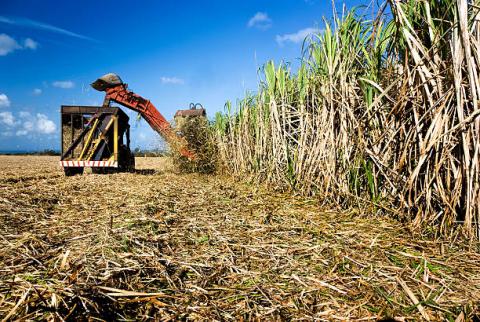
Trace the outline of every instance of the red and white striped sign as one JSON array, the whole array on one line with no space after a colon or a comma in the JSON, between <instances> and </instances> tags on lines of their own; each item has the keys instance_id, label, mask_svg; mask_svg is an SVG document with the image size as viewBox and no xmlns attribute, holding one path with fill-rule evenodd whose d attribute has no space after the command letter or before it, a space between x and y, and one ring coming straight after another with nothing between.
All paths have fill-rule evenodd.
<instances>
[{"instance_id":1,"label":"red and white striped sign","mask_svg":"<svg viewBox=\"0 0 480 322\"><path fill-rule=\"evenodd\" d=\"M60 161L60 165L63 167L114 167L118 167L118 162L116 161Z\"/></svg>"}]
</instances>

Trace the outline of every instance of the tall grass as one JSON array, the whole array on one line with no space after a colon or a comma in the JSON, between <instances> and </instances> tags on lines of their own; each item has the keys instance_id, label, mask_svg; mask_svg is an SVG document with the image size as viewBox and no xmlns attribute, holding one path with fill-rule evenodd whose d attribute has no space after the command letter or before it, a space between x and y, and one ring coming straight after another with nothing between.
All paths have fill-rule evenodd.
<instances>
[{"instance_id":1,"label":"tall grass","mask_svg":"<svg viewBox=\"0 0 480 322\"><path fill-rule=\"evenodd\" d=\"M352 204L369 205L412 222L415 227L436 227L439 234L450 235L459 222L466 234L472 237L480 228L480 185L479 174L480 140L479 78L480 44L479 5L465 0L445 0L411 1L389 0L374 19L369 19L353 10L344 15L325 22L325 31L305 41L302 64L294 75L285 64L265 63L258 91L237 102L235 109L227 102L225 112L216 115L215 128L221 160L226 168L237 175L254 177L282 189L289 189L308 195L318 194L325 200L347 207ZM383 14L384 9L392 13L388 16Z\"/></svg>"}]
</instances>

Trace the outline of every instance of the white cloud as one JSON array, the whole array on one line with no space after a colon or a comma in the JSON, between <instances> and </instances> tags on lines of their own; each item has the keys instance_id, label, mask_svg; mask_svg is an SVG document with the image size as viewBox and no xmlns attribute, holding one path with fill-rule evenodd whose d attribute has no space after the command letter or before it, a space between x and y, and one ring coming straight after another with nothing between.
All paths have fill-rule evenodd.
<instances>
[{"instance_id":1,"label":"white cloud","mask_svg":"<svg viewBox=\"0 0 480 322\"><path fill-rule=\"evenodd\" d=\"M34 88L36 89L33 89L32 94L37 96L42 94L42 89L38 88Z\"/></svg>"},{"instance_id":2,"label":"white cloud","mask_svg":"<svg viewBox=\"0 0 480 322\"><path fill-rule=\"evenodd\" d=\"M6 94L0 93L0 108L5 107L10 107L10 103L11 104L9 99Z\"/></svg>"},{"instance_id":3,"label":"white cloud","mask_svg":"<svg viewBox=\"0 0 480 322\"><path fill-rule=\"evenodd\" d=\"M163 76L165 77L161 77L161 83L164 84L171 84L178 85L182 85L186 82L183 79L175 77L167 77Z\"/></svg>"},{"instance_id":4,"label":"white cloud","mask_svg":"<svg viewBox=\"0 0 480 322\"><path fill-rule=\"evenodd\" d=\"M37 114L36 117L37 117L36 124L36 128L39 133L46 134L51 134L55 132L56 130L56 126L54 122L49 119L46 115L42 114Z\"/></svg>"},{"instance_id":5,"label":"white cloud","mask_svg":"<svg viewBox=\"0 0 480 322\"><path fill-rule=\"evenodd\" d=\"M72 81L69 80L65 81L55 81L51 84L55 87L65 89L70 89L74 87L75 85L76 84Z\"/></svg>"},{"instance_id":6,"label":"white cloud","mask_svg":"<svg viewBox=\"0 0 480 322\"><path fill-rule=\"evenodd\" d=\"M23 46L18 43L15 39L6 34L2 33L1 35L0 33L0 56L5 56L12 52L16 50L25 49L35 50L38 46L38 43L34 41L34 40L30 38L26 38L24 41L24 45Z\"/></svg>"},{"instance_id":7,"label":"white cloud","mask_svg":"<svg viewBox=\"0 0 480 322\"><path fill-rule=\"evenodd\" d=\"M272 26L272 20L268 15L267 13L261 12L257 12L254 16L250 18L247 24L248 27L250 28L254 27L262 30L266 30Z\"/></svg>"},{"instance_id":8,"label":"white cloud","mask_svg":"<svg viewBox=\"0 0 480 322\"><path fill-rule=\"evenodd\" d=\"M9 123L10 126L14 126L13 130L14 130L16 136L22 136L40 134L42 135L47 134L52 134L56 132L57 128L56 124L51 120L44 114L38 113L33 116L30 112L22 111L18 113L19 121L15 120L15 117L9 112L5 112L11 114L5 117L10 118ZM0 123L2 116L0 112Z\"/></svg>"},{"instance_id":9,"label":"white cloud","mask_svg":"<svg viewBox=\"0 0 480 322\"><path fill-rule=\"evenodd\" d=\"M2 23L27 27L44 30L72 37L90 41L95 42L99 42L92 38L79 34L54 26L44 23L32 20L25 18L18 17L14 18L10 17L0 16L0 23Z\"/></svg>"},{"instance_id":10,"label":"white cloud","mask_svg":"<svg viewBox=\"0 0 480 322\"><path fill-rule=\"evenodd\" d=\"M11 37L6 34L0 34L0 56L5 56L10 53L18 49L22 48L17 42L14 38Z\"/></svg>"},{"instance_id":11,"label":"white cloud","mask_svg":"<svg viewBox=\"0 0 480 322\"><path fill-rule=\"evenodd\" d=\"M27 118L31 116L32 115L28 112L22 111L19 113L20 118Z\"/></svg>"},{"instance_id":12,"label":"white cloud","mask_svg":"<svg viewBox=\"0 0 480 322\"><path fill-rule=\"evenodd\" d=\"M31 121L25 121L22 126L23 126L23 129L29 132L34 130L34 123Z\"/></svg>"},{"instance_id":13,"label":"white cloud","mask_svg":"<svg viewBox=\"0 0 480 322\"><path fill-rule=\"evenodd\" d=\"M287 34L281 35L277 35L276 38L277 43L281 46L283 46L286 42L299 43L303 42L308 36L319 33L322 31L320 29L316 28L309 27L309 28L302 29L294 33Z\"/></svg>"},{"instance_id":14,"label":"white cloud","mask_svg":"<svg viewBox=\"0 0 480 322\"><path fill-rule=\"evenodd\" d=\"M34 50L36 50L38 46L38 43L32 39L30 38L26 38L24 41L24 48Z\"/></svg>"},{"instance_id":15,"label":"white cloud","mask_svg":"<svg viewBox=\"0 0 480 322\"><path fill-rule=\"evenodd\" d=\"M11 112L1 112L0 115L0 124L2 124L8 126L14 126L15 124L15 118Z\"/></svg>"}]
</instances>

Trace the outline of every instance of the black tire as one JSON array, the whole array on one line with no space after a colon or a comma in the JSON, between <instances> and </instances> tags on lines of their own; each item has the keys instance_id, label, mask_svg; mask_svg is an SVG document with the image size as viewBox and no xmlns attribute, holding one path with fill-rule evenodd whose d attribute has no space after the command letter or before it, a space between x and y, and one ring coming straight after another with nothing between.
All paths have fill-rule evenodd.
<instances>
[{"instance_id":1,"label":"black tire","mask_svg":"<svg viewBox=\"0 0 480 322\"><path fill-rule=\"evenodd\" d=\"M82 167L64 167L64 170L65 176L69 176L82 175L84 171L84 168Z\"/></svg>"},{"instance_id":2,"label":"black tire","mask_svg":"<svg viewBox=\"0 0 480 322\"><path fill-rule=\"evenodd\" d=\"M135 172L135 159L133 154L127 146L121 145L119 148L119 157L118 168L98 167L92 167L92 174L110 174L120 172Z\"/></svg>"},{"instance_id":3,"label":"black tire","mask_svg":"<svg viewBox=\"0 0 480 322\"><path fill-rule=\"evenodd\" d=\"M104 174L106 173L105 168L99 167L92 167L91 169L93 174Z\"/></svg>"},{"instance_id":4,"label":"black tire","mask_svg":"<svg viewBox=\"0 0 480 322\"><path fill-rule=\"evenodd\" d=\"M91 167L93 175L94 174L111 174L119 172L117 169L118 168L106 167Z\"/></svg>"},{"instance_id":5,"label":"black tire","mask_svg":"<svg viewBox=\"0 0 480 322\"><path fill-rule=\"evenodd\" d=\"M130 153L130 163L128 171L133 173L134 171L135 173L135 157L133 153Z\"/></svg>"},{"instance_id":6,"label":"black tire","mask_svg":"<svg viewBox=\"0 0 480 322\"><path fill-rule=\"evenodd\" d=\"M121 172L134 172L135 170L135 159L133 154L127 146L123 145L121 145L119 149L119 166L118 171Z\"/></svg>"}]
</instances>

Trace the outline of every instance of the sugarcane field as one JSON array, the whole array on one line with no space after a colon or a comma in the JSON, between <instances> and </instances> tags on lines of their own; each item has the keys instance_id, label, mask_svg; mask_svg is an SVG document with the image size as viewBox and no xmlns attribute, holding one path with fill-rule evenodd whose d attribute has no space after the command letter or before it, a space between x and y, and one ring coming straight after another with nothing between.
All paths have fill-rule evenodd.
<instances>
[{"instance_id":1,"label":"sugarcane field","mask_svg":"<svg viewBox=\"0 0 480 322\"><path fill-rule=\"evenodd\" d=\"M144 1L4 1L0 6L0 321L480 321L480 2L475 0L287 1Z\"/></svg>"}]
</instances>

